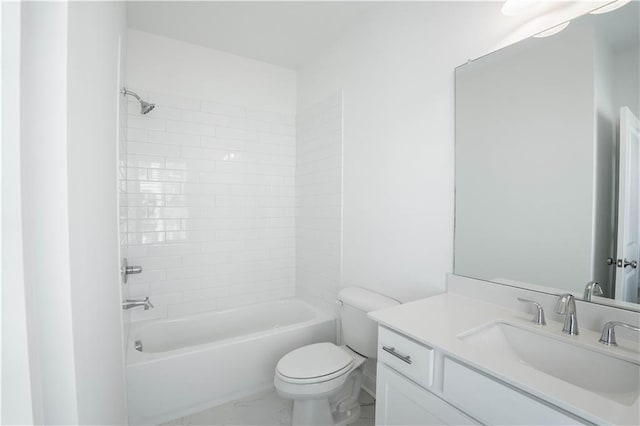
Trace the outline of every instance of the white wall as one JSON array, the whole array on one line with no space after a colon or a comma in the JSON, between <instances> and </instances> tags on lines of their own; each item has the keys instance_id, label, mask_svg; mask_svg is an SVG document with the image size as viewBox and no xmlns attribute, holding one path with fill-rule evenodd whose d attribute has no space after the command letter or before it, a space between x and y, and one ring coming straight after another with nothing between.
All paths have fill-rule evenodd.
<instances>
[{"instance_id":1,"label":"white wall","mask_svg":"<svg viewBox=\"0 0 640 426\"><path fill-rule=\"evenodd\" d=\"M122 338L119 275L117 203L117 160L120 40L126 25L126 9L124 3L112 2L69 2L68 33L67 142L70 269L76 382L78 407L78 421L82 424L122 424L126 422L124 362L121 346Z\"/></svg>"},{"instance_id":2,"label":"white wall","mask_svg":"<svg viewBox=\"0 0 640 426\"><path fill-rule=\"evenodd\" d=\"M0 88L2 99L0 124L2 133L1 169L2 173L1 205L2 221L0 229L2 244L1 248L2 260L1 293L2 307L1 357L0 424L34 424L34 418L31 393L31 375L29 365L26 302L23 271L20 160L20 41L21 5L17 2L4 2L0 5L2 50L3 55Z\"/></svg>"},{"instance_id":3,"label":"white wall","mask_svg":"<svg viewBox=\"0 0 640 426\"><path fill-rule=\"evenodd\" d=\"M342 93L338 92L298 113L297 120L296 170L296 295L313 302L320 302L325 309L335 310L335 296L341 286L342 230L342 172L343 126Z\"/></svg>"},{"instance_id":4,"label":"white wall","mask_svg":"<svg viewBox=\"0 0 640 426\"><path fill-rule=\"evenodd\" d=\"M170 316L220 309L294 295L295 286L294 227L295 121L296 75L293 71L257 61L137 31L129 31L127 69L128 81L132 89L158 106L147 115L140 115L139 104L132 100L128 105L126 195L121 199L130 264L142 265L144 273L130 277L129 297L149 297L156 308L146 311L139 308L130 312L131 320Z\"/></svg>"},{"instance_id":5,"label":"white wall","mask_svg":"<svg viewBox=\"0 0 640 426\"><path fill-rule=\"evenodd\" d=\"M129 50L127 68L127 83L133 88L141 88L149 91L217 102L230 105L249 105L254 109L278 112L290 115L296 110L296 73L291 70L239 56L130 29L128 35Z\"/></svg>"},{"instance_id":6,"label":"white wall","mask_svg":"<svg viewBox=\"0 0 640 426\"><path fill-rule=\"evenodd\" d=\"M79 421L77 399L70 273L67 135L67 63L68 5L64 3L28 3L22 3L21 110L22 202L24 258L24 272L29 320L29 331L32 335L30 349L33 398L35 422L74 424Z\"/></svg>"},{"instance_id":7,"label":"white wall","mask_svg":"<svg viewBox=\"0 0 640 426\"><path fill-rule=\"evenodd\" d=\"M417 3L388 4L368 15L337 43L303 66L299 73L298 106L300 111L341 88L344 92L343 285L360 285L405 301L444 291L446 273L452 269L453 239L453 155L454 139L453 98L454 68L465 62L554 25L593 7L577 3L561 11L537 17L525 16L513 18L500 15L500 2L429 2Z\"/></svg>"},{"instance_id":8,"label":"white wall","mask_svg":"<svg viewBox=\"0 0 640 426\"><path fill-rule=\"evenodd\" d=\"M109 3L23 2L21 6L20 111L20 149L22 229L24 264L24 288L27 321L32 420L15 417L10 421L55 424L121 424L126 422L123 357L121 349L120 300L118 275L116 200L116 132L118 93L117 89L119 37L126 23L123 4ZM20 285L16 275L12 285ZM13 300L19 308L20 297Z\"/></svg>"},{"instance_id":9,"label":"white wall","mask_svg":"<svg viewBox=\"0 0 640 426\"><path fill-rule=\"evenodd\" d=\"M404 300L409 300L443 291L445 275L451 269L452 255L453 205L453 68L478 53L480 28L482 6L437 3L413 4L389 4L366 17L335 45L303 67L299 74L298 104L300 111L342 87L344 95L343 285L358 285Z\"/></svg>"}]
</instances>

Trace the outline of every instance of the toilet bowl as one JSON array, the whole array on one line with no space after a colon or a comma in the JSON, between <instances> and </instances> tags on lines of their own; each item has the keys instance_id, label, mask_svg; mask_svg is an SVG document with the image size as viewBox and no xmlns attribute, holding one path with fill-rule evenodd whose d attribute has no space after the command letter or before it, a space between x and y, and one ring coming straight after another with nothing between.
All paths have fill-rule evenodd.
<instances>
[{"instance_id":1,"label":"toilet bowl","mask_svg":"<svg viewBox=\"0 0 640 426\"><path fill-rule=\"evenodd\" d=\"M360 408L358 401L362 378L362 367L366 359L346 346L339 346L327 342L304 346L285 355L277 364L274 385L279 395L285 398L294 400L292 425L346 425L356 420L360 414Z\"/></svg>"},{"instance_id":2,"label":"toilet bowl","mask_svg":"<svg viewBox=\"0 0 640 426\"><path fill-rule=\"evenodd\" d=\"M367 312L399 304L399 302L382 295L358 287L346 287L338 295L338 303L340 307L340 324L345 345L339 346L329 342L313 344L296 349L283 356L277 364L274 379L274 385L278 394L283 397L294 401L292 425L331 425L342 426L353 422L360 417L360 407L358 400L362 382L364 364L367 359L374 359L377 352L377 325L367 318Z\"/></svg>"}]
</instances>

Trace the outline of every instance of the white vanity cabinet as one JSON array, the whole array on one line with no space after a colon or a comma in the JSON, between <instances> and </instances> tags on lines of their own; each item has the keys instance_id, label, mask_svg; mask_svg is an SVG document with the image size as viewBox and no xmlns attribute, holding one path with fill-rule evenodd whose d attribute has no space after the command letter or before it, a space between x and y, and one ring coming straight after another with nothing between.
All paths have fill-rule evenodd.
<instances>
[{"instance_id":1,"label":"white vanity cabinet","mask_svg":"<svg viewBox=\"0 0 640 426\"><path fill-rule=\"evenodd\" d=\"M523 424L553 425L586 424L583 420L573 415L472 368L435 348L428 347L392 330L381 326L379 330L378 343L376 425L410 425Z\"/></svg>"},{"instance_id":2,"label":"white vanity cabinet","mask_svg":"<svg viewBox=\"0 0 640 426\"><path fill-rule=\"evenodd\" d=\"M461 425L478 424L474 420L426 389L433 386L435 370L434 366L436 351L432 348L420 344L400 334L383 327L379 327L378 342L377 382L376 389L376 425Z\"/></svg>"},{"instance_id":3,"label":"white vanity cabinet","mask_svg":"<svg viewBox=\"0 0 640 426\"><path fill-rule=\"evenodd\" d=\"M477 423L452 406L391 368L382 362L377 363L377 376L376 425L468 425Z\"/></svg>"}]
</instances>

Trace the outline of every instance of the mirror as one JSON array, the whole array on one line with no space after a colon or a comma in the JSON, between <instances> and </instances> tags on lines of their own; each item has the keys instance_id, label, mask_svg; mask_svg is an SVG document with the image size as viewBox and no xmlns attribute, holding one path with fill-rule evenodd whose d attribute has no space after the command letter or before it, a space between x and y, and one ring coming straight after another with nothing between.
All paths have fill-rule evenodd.
<instances>
[{"instance_id":1,"label":"mirror","mask_svg":"<svg viewBox=\"0 0 640 426\"><path fill-rule=\"evenodd\" d=\"M456 193L454 274L553 293L571 292L582 298L586 284L595 280L602 289L602 297L588 295L587 299L627 307L638 306L640 289L638 241L640 237L639 195L640 190L637 118L640 114L640 11L638 2L631 2L617 10L603 14L588 14L572 21L566 29L549 37L532 37L456 68Z\"/></svg>"}]
</instances>

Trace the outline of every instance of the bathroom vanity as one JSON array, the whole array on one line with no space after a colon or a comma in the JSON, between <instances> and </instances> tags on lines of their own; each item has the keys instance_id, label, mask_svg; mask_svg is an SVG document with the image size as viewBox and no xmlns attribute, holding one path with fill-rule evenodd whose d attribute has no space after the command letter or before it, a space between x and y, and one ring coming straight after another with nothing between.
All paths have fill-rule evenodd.
<instances>
[{"instance_id":1,"label":"bathroom vanity","mask_svg":"<svg viewBox=\"0 0 640 426\"><path fill-rule=\"evenodd\" d=\"M585 15L573 20L569 29L551 38L532 37L456 68L456 188L454 274L447 277L447 293L369 314L379 325L376 424L525 424L548 425L571 424L640 424L640 312L637 197L627 202L626 187L637 188L637 182L626 170L638 170L638 157L626 153L638 146L640 103L637 78L628 79L619 69L638 76L638 2L631 2L626 9ZM610 344L612 320L637 331L618 330L618 345Z\"/></svg>"},{"instance_id":2,"label":"bathroom vanity","mask_svg":"<svg viewBox=\"0 0 640 426\"><path fill-rule=\"evenodd\" d=\"M594 325L614 319L637 323L638 313L618 310L623 317L612 318L616 310L583 303L578 304L578 318L582 314L583 323L578 336L562 333L563 324L560 317L553 315L553 296L532 293L525 290L494 285L499 296L490 301L450 289L447 293L372 313L370 317L379 322L376 423L380 425L407 424L532 424L547 425L570 424L640 424L640 365L639 344L635 334L618 332L618 346L609 346L599 343L601 327ZM547 311L547 326L532 323L533 314L528 305L517 302L517 297L536 298ZM450 276L448 281L472 281L465 278ZM512 299L514 304L500 302Z\"/></svg>"},{"instance_id":3,"label":"bathroom vanity","mask_svg":"<svg viewBox=\"0 0 640 426\"><path fill-rule=\"evenodd\" d=\"M454 272L447 279L447 293L369 314L379 325L378 343L376 423L380 425L503 424L559 425L564 424L640 424L640 313L638 207L637 185L638 155L627 154L638 150L640 101L638 83L638 2L604 14L602 10L573 19L569 28L552 37L531 37L456 68L456 147ZM611 329L618 321L618 337L617 345L611 344ZM597 305L605 300L617 307Z\"/></svg>"}]
</instances>

